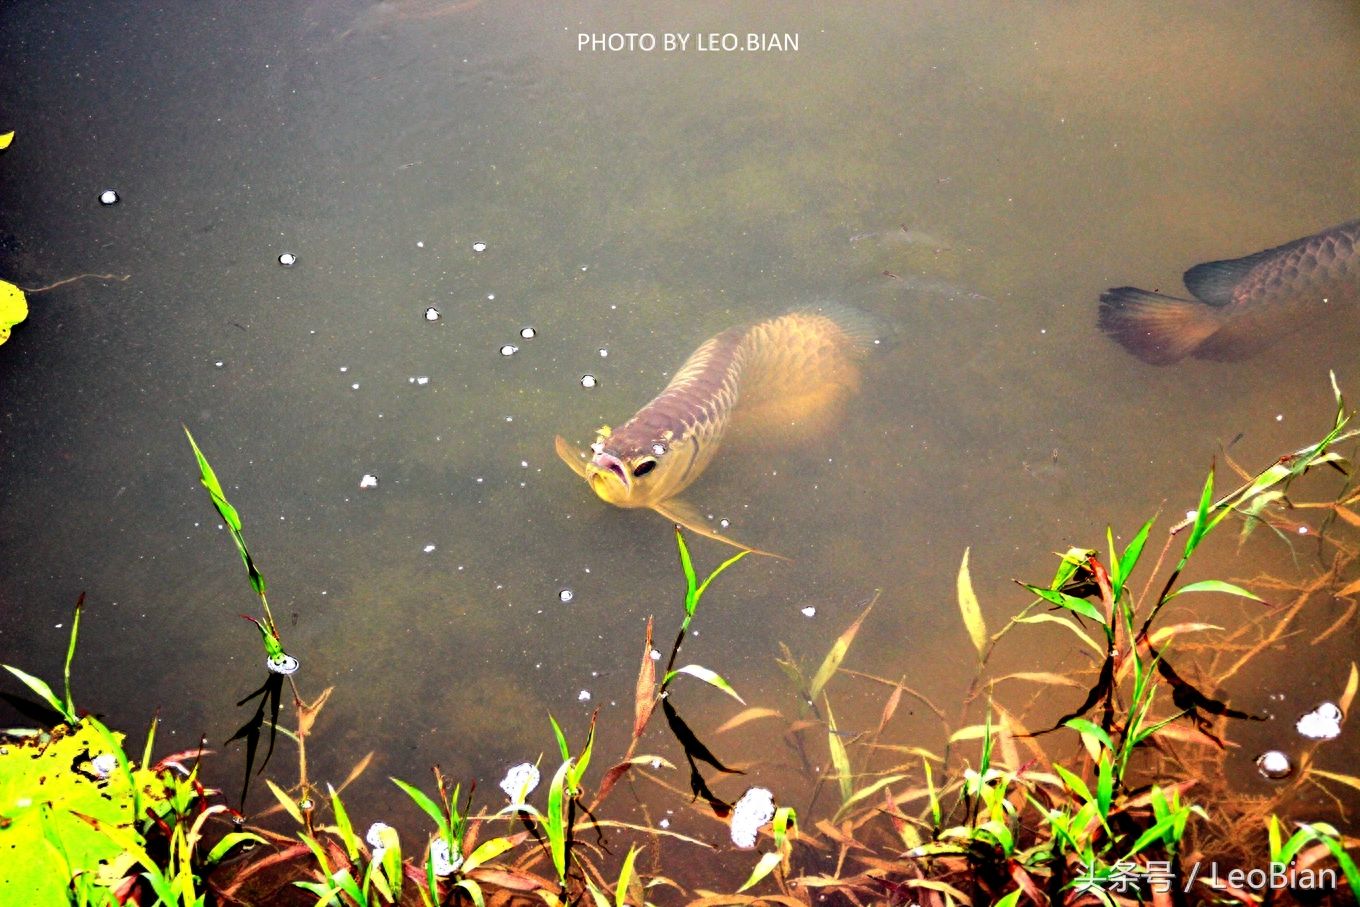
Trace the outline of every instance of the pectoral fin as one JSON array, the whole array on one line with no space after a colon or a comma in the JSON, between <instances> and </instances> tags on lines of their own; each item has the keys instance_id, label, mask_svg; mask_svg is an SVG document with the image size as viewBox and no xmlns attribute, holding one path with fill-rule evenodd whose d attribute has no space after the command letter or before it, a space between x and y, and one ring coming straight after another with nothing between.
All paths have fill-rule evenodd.
<instances>
[{"instance_id":1,"label":"pectoral fin","mask_svg":"<svg viewBox=\"0 0 1360 907\"><path fill-rule=\"evenodd\" d=\"M757 554L787 561L792 560L783 556L752 547L708 528L705 519L690 505L674 497L665 501L652 504L650 508L670 521L696 534Z\"/></svg>"},{"instance_id":2,"label":"pectoral fin","mask_svg":"<svg viewBox=\"0 0 1360 907\"><path fill-rule=\"evenodd\" d=\"M573 447L559 434L555 439L555 449L558 456L567 465L579 476L584 479L588 476L585 460L582 453Z\"/></svg>"}]
</instances>

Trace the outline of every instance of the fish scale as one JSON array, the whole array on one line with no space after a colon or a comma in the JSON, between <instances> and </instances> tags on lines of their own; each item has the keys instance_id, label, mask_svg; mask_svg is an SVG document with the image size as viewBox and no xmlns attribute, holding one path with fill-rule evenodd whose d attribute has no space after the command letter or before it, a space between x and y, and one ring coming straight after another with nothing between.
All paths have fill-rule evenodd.
<instances>
[{"instance_id":1,"label":"fish scale","mask_svg":"<svg viewBox=\"0 0 1360 907\"><path fill-rule=\"evenodd\" d=\"M1098 319L1100 328L1145 362L1159 365L1173 363L1187 356L1215 360L1241 359L1257 353L1288 334L1314 326L1326 329L1326 320L1340 314L1341 307L1360 303L1360 220L1354 220L1312 235L1241 258L1199 264L1185 272L1184 283L1194 298L1187 299L1130 287L1113 288L1102 295Z\"/></svg>"}]
</instances>

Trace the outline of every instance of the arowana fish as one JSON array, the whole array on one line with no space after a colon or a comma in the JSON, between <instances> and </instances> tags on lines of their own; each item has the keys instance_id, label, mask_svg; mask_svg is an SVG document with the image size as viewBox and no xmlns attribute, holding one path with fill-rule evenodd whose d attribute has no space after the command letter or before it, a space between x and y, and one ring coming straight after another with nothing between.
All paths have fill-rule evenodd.
<instances>
[{"instance_id":1,"label":"arowana fish","mask_svg":"<svg viewBox=\"0 0 1360 907\"><path fill-rule=\"evenodd\" d=\"M1240 359L1258 352L1290 332L1325 324L1326 319L1340 317L1342 307L1360 302L1360 220L1354 220L1312 235L1238 259L1202 263L1185 272L1183 280L1194 299L1185 299L1130 287L1114 288L1101 295L1098 322L1100 328L1145 362L1158 365L1173 363L1187 356L1213 360Z\"/></svg>"},{"instance_id":2,"label":"arowana fish","mask_svg":"<svg viewBox=\"0 0 1360 907\"><path fill-rule=\"evenodd\" d=\"M604 501L625 508L648 508L700 535L764 554L708 527L697 511L677 497L703 473L722 443L736 431L787 440L807 438L829 428L845 402L860 388L860 361L876 341L872 325L856 312L831 307L798 311L721 332L700 346L685 362L663 390L618 429L601 428L588 458L558 435L555 451Z\"/></svg>"}]
</instances>

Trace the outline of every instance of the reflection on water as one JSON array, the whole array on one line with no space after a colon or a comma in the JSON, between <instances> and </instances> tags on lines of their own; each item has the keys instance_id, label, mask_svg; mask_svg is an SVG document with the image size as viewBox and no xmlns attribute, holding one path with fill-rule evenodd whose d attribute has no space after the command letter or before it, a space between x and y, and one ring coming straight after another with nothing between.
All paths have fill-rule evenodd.
<instances>
[{"instance_id":1,"label":"reflection on water","mask_svg":"<svg viewBox=\"0 0 1360 907\"><path fill-rule=\"evenodd\" d=\"M546 712L577 734L598 706L604 744L622 746L645 620L677 621L679 574L665 522L603 505L552 454L555 433L582 436L644 404L697 344L726 327L828 299L877 316L890 333L837 434L793 453L720 455L691 493L697 507L742 539L795 558L742 562L712 592L685 657L723 671L749 702L785 708L792 696L774 662L781 644L813 663L877 588L885 591L850 659L952 702L966 685L972 657L954 606L954 575L967 545L982 605L994 622L1025 604L1009 579L1047 576L1050 550L1095 543L1107 521L1126 535L1156 508L1192 502L1213 452L1240 433L1232 456L1252 469L1316 437L1329 412L1328 368L1357 388L1352 324L1293 338L1249 361L1149 368L1098 333L1095 303L1103 289L1136 282L1172 287L1186 264L1237 255L1348 220L1360 203L1356 10L1340 5L1193 7L791 4L740 11L709 2L660 11L609 3L580 8L410 1L279 4L267 23L243 4L207 3L182 20L129 4L97 10L54 2L0 8L14 146L0 160L0 274L31 286L81 272L131 273L127 284L82 283L34 298L32 315L0 352L0 659L51 677L60 669L69 604L87 590L77 696L130 728L158 707L170 740L224 739L241 721L231 704L259 683L249 590L198 485L179 423L190 425L241 512L306 689L339 686L319 725L315 775L342 777L357 754L378 749L381 768L355 796L386 796L381 776L419 777L437 760L451 777L493 779L551 747ZM580 53L580 31L799 32L796 54ZM753 726L723 736L723 753L767 787L798 777L798 768ZM1310 678L1228 690L1245 709L1276 693L1314 704L1345 680L1345 657L1322 653ZM1229 544L1209 555L1207 576L1295 571L1290 554L1260 538L1236 562ZM851 732L878 722L879 692L837 677L838 721ZM1041 648L998 653L1002 666L1032 670L1035 650L1078 666L1072 641L1034 631ZM699 685L686 691L689 720L728 718L730 702ZM1249 755L1287 744L1283 723L1250 729ZM933 720L903 713L898 733L937 746ZM1199 604L1202 620L1233 621L1237 604ZM722 546L695 541L702 562L727 556Z\"/></svg>"}]
</instances>

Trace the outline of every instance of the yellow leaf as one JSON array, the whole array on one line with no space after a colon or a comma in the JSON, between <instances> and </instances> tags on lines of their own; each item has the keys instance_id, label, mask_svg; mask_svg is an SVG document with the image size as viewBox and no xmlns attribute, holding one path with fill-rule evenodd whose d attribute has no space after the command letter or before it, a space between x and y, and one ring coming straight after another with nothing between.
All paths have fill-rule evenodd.
<instances>
[{"instance_id":1,"label":"yellow leaf","mask_svg":"<svg viewBox=\"0 0 1360 907\"><path fill-rule=\"evenodd\" d=\"M861 625L871 611L879 596L879 591L876 591L864 610L856 619L849 628L838 637L814 676L807 691L808 698L812 700L819 696L826 683L834 676L845 656Z\"/></svg>"},{"instance_id":2,"label":"yellow leaf","mask_svg":"<svg viewBox=\"0 0 1360 907\"><path fill-rule=\"evenodd\" d=\"M10 336L10 327L23 321L28 316L28 308L24 292L18 287L10 283L0 280L0 345Z\"/></svg>"},{"instance_id":3,"label":"yellow leaf","mask_svg":"<svg viewBox=\"0 0 1360 907\"><path fill-rule=\"evenodd\" d=\"M968 566L970 549L966 547L958 576L957 584L959 605L966 628L980 658L984 655L988 640L987 633L980 606L972 585Z\"/></svg>"},{"instance_id":4,"label":"yellow leaf","mask_svg":"<svg viewBox=\"0 0 1360 907\"><path fill-rule=\"evenodd\" d=\"M7 149L11 143L14 135L14 131L10 131L2 134L0 134L0 151Z\"/></svg>"},{"instance_id":5,"label":"yellow leaf","mask_svg":"<svg viewBox=\"0 0 1360 907\"><path fill-rule=\"evenodd\" d=\"M1360 685L1360 670L1358 670L1356 664L1352 662L1350 668L1350 672L1347 684L1339 701L1339 706L1343 714L1348 713L1352 702Z\"/></svg>"}]
</instances>

